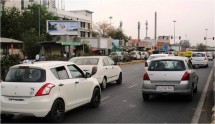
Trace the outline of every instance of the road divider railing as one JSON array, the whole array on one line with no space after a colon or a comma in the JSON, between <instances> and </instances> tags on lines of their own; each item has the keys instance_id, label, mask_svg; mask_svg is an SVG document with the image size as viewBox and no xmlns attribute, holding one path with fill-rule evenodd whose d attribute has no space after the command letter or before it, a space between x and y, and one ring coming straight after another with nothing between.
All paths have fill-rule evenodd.
<instances>
[{"instance_id":1,"label":"road divider railing","mask_svg":"<svg viewBox=\"0 0 215 124\"><path fill-rule=\"evenodd\" d=\"M212 75L213 79L213 100L214 104L212 108L212 113L211 120L211 124L215 124L215 66L213 66L213 77Z\"/></svg>"},{"instance_id":2,"label":"road divider railing","mask_svg":"<svg viewBox=\"0 0 215 124\"><path fill-rule=\"evenodd\" d=\"M127 62L120 62L119 65L120 66L132 64L143 63L145 63L145 60L133 60L135 61Z\"/></svg>"}]
</instances>

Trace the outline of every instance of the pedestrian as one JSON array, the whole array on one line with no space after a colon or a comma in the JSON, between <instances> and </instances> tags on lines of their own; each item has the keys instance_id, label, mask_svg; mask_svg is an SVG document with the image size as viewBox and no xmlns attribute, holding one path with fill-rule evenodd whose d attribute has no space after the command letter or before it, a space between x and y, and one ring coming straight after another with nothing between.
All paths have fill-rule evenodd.
<instances>
[{"instance_id":1,"label":"pedestrian","mask_svg":"<svg viewBox=\"0 0 215 124\"><path fill-rule=\"evenodd\" d=\"M40 58L40 61L45 61L45 56L42 54Z\"/></svg>"},{"instance_id":2,"label":"pedestrian","mask_svg":"<svg viewBox=\"0 0 215 124\"><path fill-rule=\"evenodd\" d=\"M66 53L63 54L65 58L67 57Z\"/></svg>"},{"instance_id":3,"label":"pedestrian","mask_svg":"<svg viewBox=\"0 0 215 124\"><path fill-rule=\"evenodd\" d=\"M39 61L40 57L38 53L35 58L36 61Z\"/></svg>"}]
</instances>

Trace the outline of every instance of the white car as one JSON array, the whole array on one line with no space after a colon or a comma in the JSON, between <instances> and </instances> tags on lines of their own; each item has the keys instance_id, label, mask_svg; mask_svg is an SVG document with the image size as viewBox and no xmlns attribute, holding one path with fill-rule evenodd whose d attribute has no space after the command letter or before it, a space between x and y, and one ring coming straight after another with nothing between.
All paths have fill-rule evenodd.
<instances>
[{"instance_id":1,"label":"white car","mask_svg":"<svg viewBox=\"0 0 215 124\"><path fill-rule=\"evenodd\" d=\"M42 62L28 63L12 66L9 70L5 79L1 84L1 119L4 120L11 119L15 115L19 115L41 117L46 117L49 121L54 122L59 122L63 121L65 113L70 110L78 107L85 104L89 103L94 107L98 107L100 103L101 93L100 87L98 81L90 76L89 72L85 74L78 66L71 62L55 61L44 61Z\"/></svg>"},{"instance_id":2,"label":"white car","mask_svg":"<svg viewBox=\"0 0 215 124\"><path fill-rule=\"evenodd\" d=\"M192 65L196 66L194 67L203 66L207 68L208 66L208 61L207 56L205 52L193 52L190 58L190 59L192 63Z\"/></svg>"},{"instance_id":3,"label":"white car","mask_svg":"<svg viewBox=\"0 0 215 124\"><path fill-rule=\"evenodd\" d=\"M156 58L163 57L167 57L169 55L167 54L152 54L152 56L151 54L145 63L145 69L146 67L146 70L149 65L151 61L152 60Z\"/></svg>"},{"instance_id":4,"label":"white car","mask_svg":"<svg viewBox=\"0 0 215 124\"><path fill-rule=\"evenodd\" d=\"M132 58L137 60L141 59L141 56L139 51L134 51L130 52L130 54Z\"/></svg>"},{"instance_id":5,"label":"white car","mask_svg":"<svg viewBox=\"0 0 215 124\"><path fill-rule=\"evenodd\" d=\"M165 95L170 94L175 94L186 95L189 101L192 100L193 96L193 92L197 91L198 76L195 71L196 70L192 69L192 65L190 61L187 57L180 57L170 56L172 57L167 57L157 58L151 61L151 63L145 73L143 77L142 91L142 95L144 100L149 100L150 96L150 95L163 94Z\"/></svg>"},{"instance_id":6,"label":"white car","mask_svg":"<svg viewBox=\"0 0 215 124\"><path fill-rule=\"evenodd\" d=\"M211 52L207 52L206 54L208 59L209 60L213 61L213 54Z\"/></svg>"},{"instance_id":7,"label":"white car","mask_svg":"<svg viewBox=\"0 0 215 124\"><path fill-rule=\"evenodd\" d=\"M146 59L147 55L147 52L140 52L141 54L141 59Z\"/></svg>"},{"instance_id":8,"label":"white car","mask_svg":"<svg viewBox=\"0 0 215 124\"><path fill-rule=\"evenodd\" d=\"M111 58L115 58L116 57L121 61L123 61L124 57L121 52L111 52L110 55Z\"/></svg>"},{"instance_id":9,"label":"white car","mask_svg":"<svg viewBox=\"0 0 215 124\"><path fill-rule=\"evenodd\" d=\"M92 77L96 78L101 86L102 89L104 89L106 88L106 84L111 82L116 81L117 84L121 84L122 82L122 72L121 68L117 65L115 63L110 57L106 56L82 56L75 60L74 63L78 65L81 69L87 72L91 73Z\"/></svg>"}]
</instances>

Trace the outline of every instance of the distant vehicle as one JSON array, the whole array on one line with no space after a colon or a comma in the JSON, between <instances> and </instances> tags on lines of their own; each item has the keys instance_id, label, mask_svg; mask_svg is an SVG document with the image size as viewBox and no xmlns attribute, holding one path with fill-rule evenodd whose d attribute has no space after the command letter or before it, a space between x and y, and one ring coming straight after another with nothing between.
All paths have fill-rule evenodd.
<instances>
[{"instance_id":1,"label":"distant vehicle","mask_svg":"<svg viewBox=\"0 0 215 124\"><path fill-rule=\"evenodd\" d=\"M175 94L186 95L190 102L193 98L193 92L197 92L198 76L195 71L196 70L192 69L192 65L191 63L187 57L182 57L170 56L168 57L162 57L153 59L150 64L143 77L142 92L143 99L146 101L150 99L150 95L165 94Z\"/></svg>"},{"instance_id":2,"label":"distant vehicle","mask_svg":"<svg viewBox=\"0 0 215 124\"><path fill-rule=\"evenodd\" d=\"M211 52L207 52L206 54L208 59L209 60L213 61L214 58L212 53Z\"/></svg>"},{"instance_id":3,"label":"distant vehicle","mask_svg":"<svg viewBox=\"0 0 215 124\"><path fill-rule=\"evenodd\" d=\"M104 89L106 88L106 84L111 82L116 81L117 84L121 84L122 82L122 72L121 68L117 65L116 64L110 57L106 56L83 56L81 57L77 57L79 58L74 61L75 65L76 64L83 70L86 72L88 72L93 76L91 77L96 78L101 86L102 89Z\"/></svg>"},{"instance_id":4,"label":"distant vehicle","mask_svg":"<svg viewBox=\"0 0 215 124\"><path fill-rule=\"evenodd\" d=\"M109 56L113 59L116 57L121 61L123 61L124 57L121 52L111 52Z\"/></svg>"},{"instance_id":5,"label":"distant vehicle","mask_svg":"<svg viewBox=\"0 0 215 124\"><path fill-rule=\"evenodd\" d=\"M156 58L163 57L167 57L169 55L167 54L153 54L152 56L151 54L145 63L145 67L146 69L149 65L151 61L152 60Z\"/></svg>"},{"instance_id":6,"label":"distant vehicle","mask_svg":"<svg viewBox=\"0 0 215 124\"><path fill-rule=\"evenodd\" d=\"M208 66L208 61L207 56L205 52L193 52L192 57L191 55L190 59L192 63L192 65L196 66L194 67L203 66L207 68Z\"/></svg>"},{"instance_id":7,"label":"distant vehicle","mask_svg":"<svg viewBox=\"0 0 215 124\"><path fill-rule=\"evenodd\" d=\"M137 60L141 59L140 51L133 51L131 52L130 53L130 54L132 58Z\"/></svg>"},{"instance_id":8,"label":"distant vehicle","mask_svg":"<svg viewBox=\"0 0 215 124\"><path fill-rule=\"evenodd\" d=\"M146 59L147 58L147 54L149 53L145 52L140 52L141 54L141 59Z\"/></svg>"},{"instance_id":9,"label":"distant vehicle","mask_svg":"<svg viewBox=\"0 0 215 124\"><path fill-rule=\"evenodd\" d=\"M100 103L101 96L101 92L99 84L97 80L93 78L91 78L89 73L85 73L77 66L73 62L55 61L44 61L42 62L28 63L16 65L11 67L8 72L5 79L1 84L1 120L7 120L11 119L15 115L19 115L41 117L45 117L51 122L62 122L64 118L66 112L73 109L85 104L89 104L93 107L98 107Z\"/></svg>"}]
</instances>

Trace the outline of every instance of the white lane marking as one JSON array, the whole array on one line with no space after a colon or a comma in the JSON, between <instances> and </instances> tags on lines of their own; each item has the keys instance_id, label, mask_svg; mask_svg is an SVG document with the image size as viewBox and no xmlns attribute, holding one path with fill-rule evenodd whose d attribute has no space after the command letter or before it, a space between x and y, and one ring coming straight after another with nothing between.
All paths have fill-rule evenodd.
<instances>
[{"instance_id":1,"label":"white lane marking","mask_svg":"<svg viewBox=\"0 0 215 124\"><path fill-rule=\"evenodd\" d=\"M104 100L109 98L111 96L108 96L103 98L102 97L101 101L105 101Z\"/></svg>"},{"instance_id":2,"label":"white lane marking","mask_svg":"<svg viewBox=\"0 0 215 124\"><path fill-rule=\"evenodd\" d=\"M131 88L139 84L135 84L129 87L127 88Z\"/></svg>"},{"instance_id":3,"label":"white lane marking","mask_svg":"<svg viewBox=\"0 0 215 124\"><path fill-rule=\"evenodd\" d=\"M206 96L207 90L209 86L210 81L213 73L214 67L215 66L213 66L208 79L206 83L203 91L200 99L196 110L193 116L191 123L198 123L201 113L204 102Z\"/></svg>"}]
</instances>

